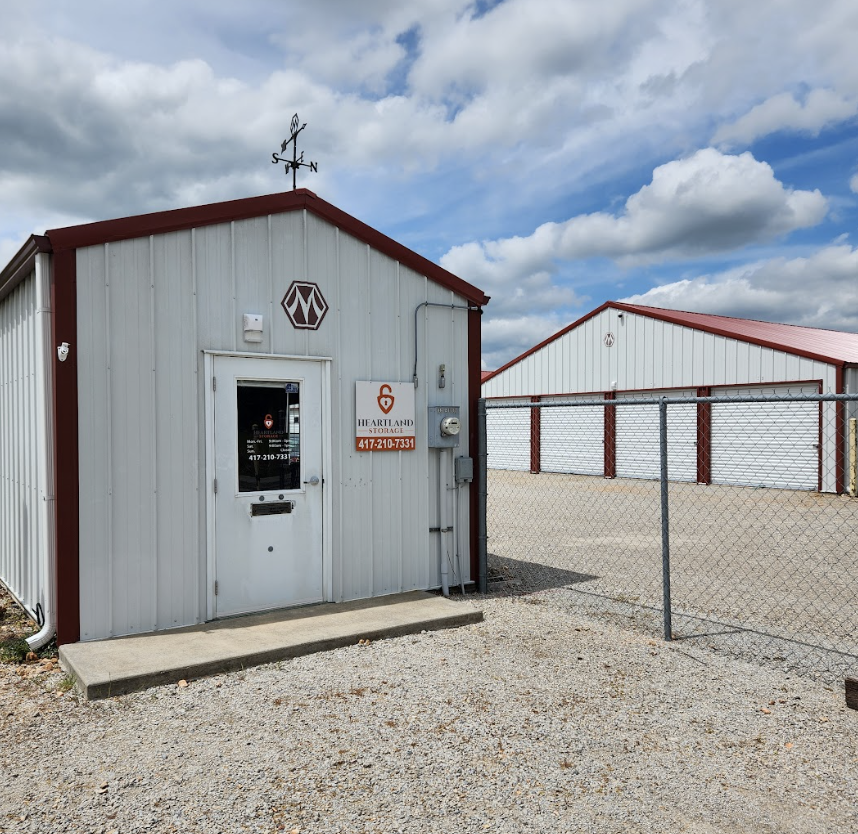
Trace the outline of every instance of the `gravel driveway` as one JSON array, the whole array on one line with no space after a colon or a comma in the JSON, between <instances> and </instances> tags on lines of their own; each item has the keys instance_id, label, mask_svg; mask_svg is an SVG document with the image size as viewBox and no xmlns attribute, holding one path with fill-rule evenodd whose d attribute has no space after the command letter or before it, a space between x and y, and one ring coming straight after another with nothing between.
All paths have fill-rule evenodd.
<instances>
[{"instance_id":1,"label":"gravel driveway","mask_svg":"<svg viewBox=\"0 0 858 834\"><path fill-rule=\"evenodd\" d=\"M831 680L858 672L858 498L805 491L673 483L669 484L671 588L675 632L685 638L713 636L723 648L787 659L795 669L827 674ZM488 470L488 546L498 570L528 592L563 585L580 592L658 608L662 607L662 543L660 482L654 481ZM652 633L663 633L658 620Z\"/></svg>"},{"instance_id":2,"label":"gravel driveway","mask_svg":"<svg viewBox=\"0 0 858 834\"><path fill-rule=\"evenodd\" d=\"M482 606L486 620L463 628L381 641L90 704L55 691L63 673L43 671L26 678L27 667L0 666L0 832L33 832L429 832L822 832L855 830L858 820L858 713L846 709L842 689L692 647L664 643L565 607L559 589L522 596L469 597L458 604Z\"/></svg>"}]
</instances>

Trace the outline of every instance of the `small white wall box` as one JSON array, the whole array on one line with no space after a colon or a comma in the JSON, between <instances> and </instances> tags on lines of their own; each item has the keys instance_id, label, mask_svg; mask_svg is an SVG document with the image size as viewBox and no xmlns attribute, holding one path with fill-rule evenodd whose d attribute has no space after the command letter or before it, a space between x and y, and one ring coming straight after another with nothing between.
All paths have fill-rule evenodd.
<instances>
[{"instance_id":1,"label":"small white wall box","mask_svg":"<svg viewBox=\"0 0 858 834\"><path fill-rule=\"evenodd\" d=\"M456 483L469 483L473 481L473 458L465 456L459 456L455 458L455 479Z\"/></svg>"},{"instance_id":2,"label":"small white wall box","mask_svg":"<svg viewBox=\"0 0 858 834\"><path fill-rule=\"evenodd\" d=\"M460 410L459 406L430 406L428 410L428 439L430 448L451 448L459 446L460 421L459 416Z\"/></svg>"},{"instance_id":3,"label":"small white wall box","mask_svg":"<svg viewBox=\"0 0 858 834\"><path fill-rule=\"evenodd\" d=\"M251 314L245 313L243 316L243 321L244 339L246 342L259 343L263 341L263 316L259 314Z\"/></svg>"}]
</instances>

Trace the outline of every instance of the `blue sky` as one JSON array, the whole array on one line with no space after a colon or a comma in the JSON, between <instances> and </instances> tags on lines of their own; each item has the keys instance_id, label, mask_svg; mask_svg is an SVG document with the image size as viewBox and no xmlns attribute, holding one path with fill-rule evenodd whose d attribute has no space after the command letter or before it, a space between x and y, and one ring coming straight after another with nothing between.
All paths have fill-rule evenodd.
<instances>
[{"instance_id":1,"label":"blue sky","mask_svg":"<svg viewBox=\"0 0 858 834\"><path fill-rule=\"evenodd\" d=\"M307 125L301 147L320 171L300 174L298 183L454 272L493 296L484 316L483 367L493 369L608 299L858 332L858 61L858 4L851 0L575 0L361 0L242 0L180 0L122 4L102 0L27 2L4 2L0 50L0 262L6 263L29 235L56 226L287 190L292 179L270 163L296 110Z\"/></svg>"}]
</instances>

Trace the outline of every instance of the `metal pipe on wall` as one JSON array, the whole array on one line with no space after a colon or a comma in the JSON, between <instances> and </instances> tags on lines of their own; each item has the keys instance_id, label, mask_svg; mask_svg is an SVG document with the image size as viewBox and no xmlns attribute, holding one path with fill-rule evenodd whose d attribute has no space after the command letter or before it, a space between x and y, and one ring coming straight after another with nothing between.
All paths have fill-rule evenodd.
<instances>
[{"instance_id":1,"label":"metal pipe on wall","mask_svg":"<svg viewBox=\"0 0 858 834\"><path fill-rule=\"evenodd\" d=\"M446 450L440 447L438 459L439 473L438 479L439 487L438 495L439 507L439 541L440 563L441 583L442 593L445 597L449 597L449 582L447 549L447 519L446 515L447 485L445 472Z\"/></svg>"}]
</instances>

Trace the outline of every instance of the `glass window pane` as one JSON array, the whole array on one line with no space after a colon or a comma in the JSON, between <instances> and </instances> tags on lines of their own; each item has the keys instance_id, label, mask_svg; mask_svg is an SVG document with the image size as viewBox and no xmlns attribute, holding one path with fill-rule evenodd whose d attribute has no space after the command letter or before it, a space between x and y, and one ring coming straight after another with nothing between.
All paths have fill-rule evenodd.
<instances>
[{"instance_id":1,"label":"glass window pane","mask_svg":"<svg viewBox=\"0 0 858 834\"><path fill-rule=\"evenodd\" d=\"M238 492L301 489L300 463L300 383L263 383L239 380L237 384L237 426Z\"/></svg>"}]
</instances>

